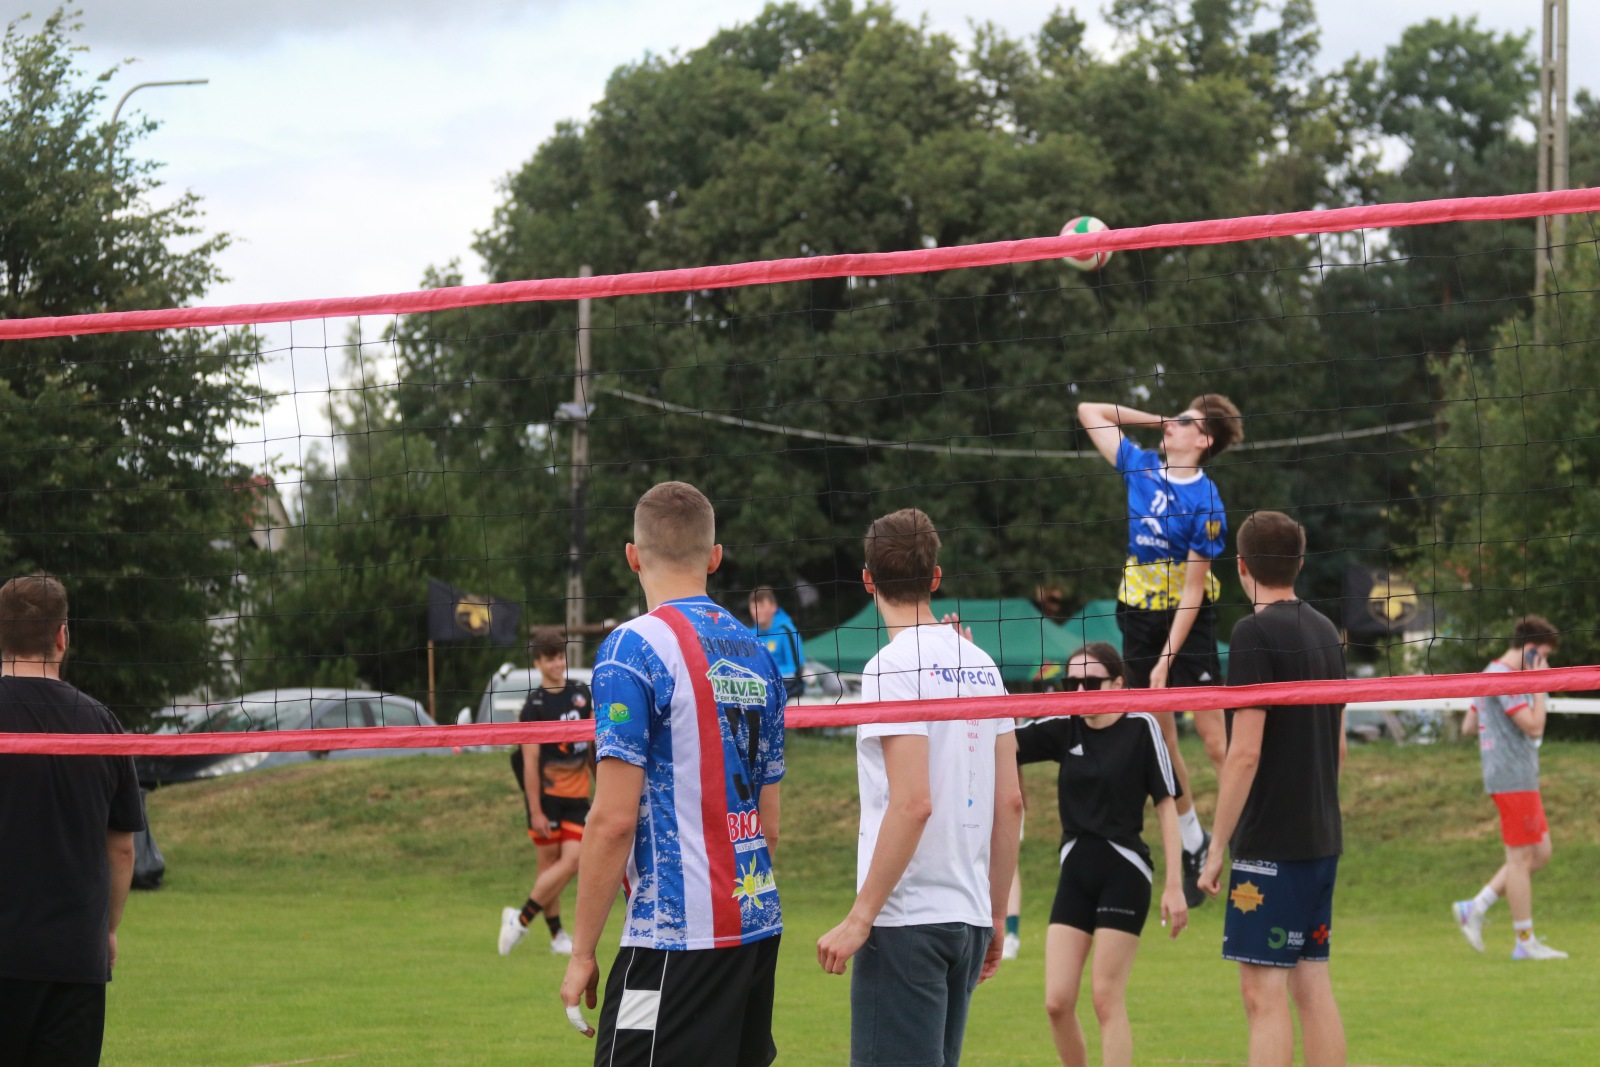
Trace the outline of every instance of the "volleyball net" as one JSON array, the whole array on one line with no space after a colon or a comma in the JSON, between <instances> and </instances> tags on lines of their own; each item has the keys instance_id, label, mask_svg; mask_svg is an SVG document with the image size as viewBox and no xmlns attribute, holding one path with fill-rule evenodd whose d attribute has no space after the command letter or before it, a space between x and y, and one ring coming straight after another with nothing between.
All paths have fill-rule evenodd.
<instances>
[{"instance_id":1,"label":"volleyball net","mask_svg":"<svg viewBox=\"0 0 1600 1067\"><path fill-rule=\"evenodd\" d=\"M0 320L0 353L12 391L0 399L33 421L7 445L8 520L0 538L13 573L53 572L73 596L73 649L66 676L137 726L162 722L191 732L119 737L4 735L0 751L172 754L457 746L578 739L592 726L504 722L494 688L526 665L528 633L547 626L567 634L581 666L609 627L646 609L622 554L637 496L663 479L691 481L715 504L725 559L710 595L741 614L752 589L771 587L803 636L810 689L789 711L790 725L1294 704L1600 690L1600 667L1565 667L1511 677L1477 672L1522 613L1547 614L1561 629L1567 662L1595 663L1600 401L1600 190L1575 190L1138 227L996 243L433 289L374 297ZM1076 404L1091 399L1174 413L1205 392L1229 395L1243 411L1244 440L1208 466L1234 527L1256 509L1289 512L1309 533L1301 593L1344 629L1356 678L1327 683L1106 693L1050 693L1077 647L1117 636L1114 612L1129 531L1122 480L1077 426ZM935 612L956 611L1001 668L1013 696L898 705L849 702L849 681L885 638L861 581L861 533L873 517L906 505L928 512L944 540ZM206 732L203 708L239 696L311 688L391 692L429 705L441 722L466 703L472 725L355 727ZM1231 531L1217 601L1222 634L1249 609L1231 571ZM155 366L185 369L192 394L140 384ZM1560 245L1535 249L1534 218L1565 218ZM1080 272L1063 261L1106 253L1107 267ZM1546 291L1531 291L1537 255L1549 257ZM1448 234L1449 240L1397 242L1400 231ZM151 412L196 434L180 445ZM109 440L91 409L127 428Z\"/></svg>"}]
</instances>

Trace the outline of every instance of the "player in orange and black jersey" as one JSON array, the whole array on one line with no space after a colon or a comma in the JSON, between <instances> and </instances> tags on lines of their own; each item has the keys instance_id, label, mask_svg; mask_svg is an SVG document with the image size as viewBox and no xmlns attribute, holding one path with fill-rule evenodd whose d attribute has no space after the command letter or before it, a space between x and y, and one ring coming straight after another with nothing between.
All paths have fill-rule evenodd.
<instances>
[{"instance_id":1,"label":"player in orange and black jersey","mask_svg":"<svg viewBox=\"0 0 1600 1067\"><path fill-rule=\"evenodd\" d=\"M499 945L500 955L507 955L525 935L529 924L542 911L551 934L551 951L570 955L572 943L559 918L560 895L577 871L579 849L589 809L594 766L592 743L579 741L550 744L523 744L511 753L512 769L525 802L530 837L538 849L538 871L533 888L522 908L503 908ZM548 630L535 633L531 647L532 660L540 673L542 685L531 691L519 717L520 722L572 721L593 718L592 695L585 684L566 680L566 643L563 634ZM527 774L525 769L537 766L537 774Z\"/></svg>"}]
</instances>

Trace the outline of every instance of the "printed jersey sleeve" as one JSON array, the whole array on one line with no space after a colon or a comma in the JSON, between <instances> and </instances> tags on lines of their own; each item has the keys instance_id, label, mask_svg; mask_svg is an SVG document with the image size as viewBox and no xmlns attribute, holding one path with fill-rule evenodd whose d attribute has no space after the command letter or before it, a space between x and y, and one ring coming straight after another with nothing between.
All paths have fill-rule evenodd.
<instances>
[{"instance_id":1,"label":"printed jersey sleeve","mask_svg":"<svg viewBox=\"0 0 1600 1067\"><path fill-rule=\"evenodd\" d=\"M785 742L785 715L788 696L778 669L769 656L768 702L763 711L763 720L757 747L757 766L761 768L761 785L779 782L784 777L786 770L784 754Z\"/></svg>"},{"instance_id":2,"label":"printed jersey sleeve","mask_svg":"<svg viewBox=\"0 0 1600 1067\"><path fill-rule=\"evenodd\" d=\"M1227 546L1227 521L1220 497L1215 487L1208 479L1207 484L1208 493L1204 504L1192 518L1188 548L1206 558L1214 560L1223 555Z\"/></svg>"},{"instance_id":3,"label":"printed jersey sleeve","mask_svg":"<svg viewBox=\"0 0 1600 1067\"><path fill-rule=\"evenodd\" d=\"M1235 626L1231 636L1231 644L1228 661L1228 686L1259 684L1274 681L1269 654L1261 638L1260 628L1253 617L1247 617Z\"/></svg>"},{"instance_id":4,"label":"printed jersey sleeve","mask_svg":"<svg viewBox=\"0 0 1600 1067\"><path fill-rule=\"evenodd\" d=\"M1059 761L1066 725L1065 719L1051 719L1034 723L1015 729L1015 738L1018 746L1017 757L1019 765L1050 761Z\"/></svg>"},{"instance_id":5,"label":"printed jersey sleeve","mask_svg":"<svg viewBox=\"0 0 1600 1067\"><path fill-rule=\"evenodd\" d=\"M592 685L596 730L596 759L616 758L643 768L647 761L651 712L655 699L655 687L648 664L648 645L638 634L624 630L612 635L599 649Z\"/></svg>"},{"instance_id":6,"label":"printed jersey sleeve","mask_svg":"<svg viewBox=\"0 0 1600 1067\"><path fill-rule=\"evenodd\" d=\"M1159 458L1156 454L1140 448L1124 435L1120 440L1116 457L1116 469L1122 474L1159 467Z\"/></svg>"}]
</instances>

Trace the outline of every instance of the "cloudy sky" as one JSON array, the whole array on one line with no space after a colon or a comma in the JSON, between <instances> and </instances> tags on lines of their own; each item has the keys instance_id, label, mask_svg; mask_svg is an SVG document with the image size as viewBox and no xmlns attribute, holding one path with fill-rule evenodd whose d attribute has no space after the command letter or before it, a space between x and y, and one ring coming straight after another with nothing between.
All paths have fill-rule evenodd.
<instances>
[{"instance_id":1,"label":"cloudy sky","mask_svg":"<svg viewBox=\"0 0 1600 1067\"><path fill-rule=\"evenodd\" d=\"M583 119L615 67L646 55L693 48L717 30L756 15L761 0L311 0L80 0L90 70L130 59L109 85L107 109L135 82L208 77L208 86L142 89L124 109L162 122L142 150L166 164L165 181L203 196L210 226L237 238L220 262L231 281L212 291L207 303L241 303L402 291L417 287L425 267L460 258L469 282L482 278L468 247L500 201L498 182L527 158L561 119ZM1408 24L1432 15L1477 15L1485 26L1537 30L1540 0L1322 0L1324 62L1331 67L1353 54L1378 55ZM263 369L269 391L298 390L302 403L278 403L241 452L250 462L297 461L308 438L325 431L319 409L339 371L339 353L325 351L322 324L296 325L293 355L275 354ZM966 39L969 19L988 18L1017 36L1033 32L1061 0L914 0L897 5L903 15L925 11L932 26ZM1579 46L1572 56L1572 86L1600 87L1600 58ZM1573 43L1596 39L1600 15L1579 4L1569 31ZM1092 0L1077 5L1094 27L1090 44L1108 48L1113 42ZM0 0L0 21L50 10L35 0ZM287 327L268 331L274 345L290 345ZM330 324L328 341L343 338L344 324Z\"/></svg>"}]
</instances>

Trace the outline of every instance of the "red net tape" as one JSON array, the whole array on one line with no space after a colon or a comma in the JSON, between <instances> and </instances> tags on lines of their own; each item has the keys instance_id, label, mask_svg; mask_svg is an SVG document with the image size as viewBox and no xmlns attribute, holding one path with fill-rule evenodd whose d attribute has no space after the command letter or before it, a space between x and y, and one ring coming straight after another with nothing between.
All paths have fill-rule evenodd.
<instances>
[{"instance_id":1,"label":"red net tape","mask_svg":"<svg viewBox=\"0 0 1600 1067\"><path fill-rule=\"evenodd\" d=\"M1197 709L1472 697L1540 692L1600 690L1600 667L1580 666L1537 671L1408 676L1154 690L1011 695L996 697L800 706L786 712L786 725L792 728L1006 717L1028 718L1130 711L1159 712ZM24 733L0 734L0 754L107 755L166 756L385 748L423 748L544 743L592 739L594 727L590 721L433 727L395 727L243 733L167 735L124 735Z\"/></svg>"},{"instance_id":2,"label":"red net tape","mask_svg":"<svg viewBox=\"0 0 1600 1067\"><path fill-rule=\"evenodd\" d=\"M517 302L554 301L713 289L853 276L885 276L1088 256L1098 252L1219 244L1278 237L1466 221L1485 221L1600 211L1600 189L1589 189L1353 207L1108 230L1095 233L883 253L844 254L594 277L535 280L437 289L398 294L211 307L114 312L67 316L0 320L0 340L193 327L214 327L354 316L411 314Z\"/></svg>"}]
</instances>

